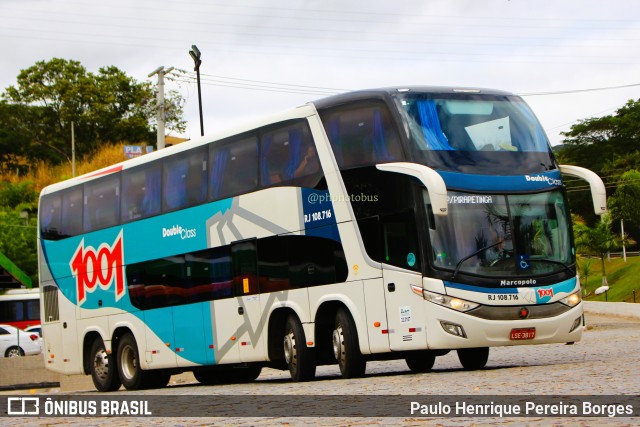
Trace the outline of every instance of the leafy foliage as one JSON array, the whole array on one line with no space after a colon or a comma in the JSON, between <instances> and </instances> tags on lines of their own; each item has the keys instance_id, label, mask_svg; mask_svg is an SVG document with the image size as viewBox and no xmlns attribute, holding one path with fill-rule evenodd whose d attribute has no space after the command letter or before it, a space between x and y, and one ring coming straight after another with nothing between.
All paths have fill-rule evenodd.
<instances>
[{"instance_id":1,"label":"leafy foliage","mask_svg":"<svg viewBox=\"0 0 640 427\"><path fill-rule=\"evenodd\" d=\"M16 85L8 87L3 95L3 101L0 105L0 156L11 167L15 166L19 157L26 157L31 164L40 159L56 162L69 161L71 157L71 125L73 121L77 153L80 157L93 154L99 146L124 140L131 142L151 142L155 140L156 91L150 82L139 83L114 66L100 68L97 74L89 72L77 61L54 58L48 61L41 61L19 73ZM174 91L165 98L166 112L166 128L184 131L185 123L182 117L182 97Z\"/></svg>"}]
</instances>

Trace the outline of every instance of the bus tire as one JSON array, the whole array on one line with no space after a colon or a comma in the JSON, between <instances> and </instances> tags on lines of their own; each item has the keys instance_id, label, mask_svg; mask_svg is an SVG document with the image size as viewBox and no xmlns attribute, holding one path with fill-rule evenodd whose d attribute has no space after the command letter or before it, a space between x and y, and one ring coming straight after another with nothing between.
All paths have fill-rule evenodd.
<instances>
[{"instance_id":1,"label":"bus tire","mask_svg":"<svg viewBox=\"0 0 640 427\"><path fill-rule=\"evenodd\" d=\"M337 361L343 378L356 378L364 376L366 369L366 361L360 352L357 331L355 324L350 314L344 308L340 308L336 313L335 327L332 335L334 355Z\"/></svg>"},{"instance_id":2,"label":"bus tire","mask_svg":"<svg viewBox=\"0 0 640 427\"><path fill-rule=\"evenodd\" d=\"M431 371L435 362L436 356L434 352L426 350L413 353L406 357L406 363L410 370L415 373L425 373Z\"/></svg>"},{"instance_id":3,"label":"bus tire","mask_svg":"<svg viewBox=\"0 0 640 427\"><path fill-rule=\"evenodd\" d=\"M90 362L89 366L90 372L94 385L99 392L109 392L119 390L121 383L116 366L115 353L107 354L104 343L101 338L96 338L92 344L90 352Z\"/></svg>"},{"instance_id":4,"label":"bus tire","mask_svg":"<svg viewBox=\"0 0 640 427\"><path fill-rule=\"evenodd\" d=\"M304 331L300 322L296 315L291 315L287 318L283 340L285 361L290 371L291 377L294 382L302 382L312 380L315 376L316 367L315 352L313 348L307 347Z\"/></svg>"},{"instance_id":5,"label":"bus tire","mask_svg":"<svg viewBox=\"0 0 640 427\"><path fill-rule=\"evenodd\" d=\"M489 347L482 347L478 348L470 348L458 349L457 352L460 362L465 370L477 370L481 369L485 367L488 360L489 351Z\"/></svg>"},{"instance_id":6,"label":"bus tire","mask_svg":"<svg viewBox=\"0 0 640 427\"><path fill-rule=\"evenodd\" d=\"M140 360L138 347L134 336L130 333L126 333L119 339L117 357L118 374L122 383L127 390L135 390L164 387L168 382L170 376L167 371L145 371L140 366Z\"/></svg>"}]
</instances>

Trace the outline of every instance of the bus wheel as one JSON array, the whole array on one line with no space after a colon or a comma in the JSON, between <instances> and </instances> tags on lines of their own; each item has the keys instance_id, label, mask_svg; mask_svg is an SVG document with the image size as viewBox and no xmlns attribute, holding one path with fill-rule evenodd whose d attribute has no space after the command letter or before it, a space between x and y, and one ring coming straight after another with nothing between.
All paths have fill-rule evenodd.
<instances>
[{"instance_id":1,"label":"bus wheel","mask_svg":"<svg viewBox=\"0 0 640 427\"><path fill-rule=\"evenodd\" d=\"M120 379L127 390L134 390L164 387L168 382L170 375L165 371L144 371L140 366L140 360L138 347L134 337L131 333L127 333L119 339L118 350L118 372Z\"/></svg>"},{"instance_id":2,"label":"bus wheel","mask_svg":"<svg viewBox=\"0 0 640 427\"><path fill-rule=\"evenodd\" d=\"M417 373L425 373L431 371L435 362L436 356L434 352L430 351L421 351L412 353L405 359L407 365L412 372Z\"/></svg>"},{"instance_id":3,"label":"bus wheel","mask_svg":"<svg viewBox=\"0 0 640 427\"><path fill-rule=\"evenodd\" d=\"M296 315L291 315L287 318L283 343L284 345L284 356L292 378L293 382L299 382L312 380L315 376L316 365L315 364L315 354L313 348L307 347L303 328Z\"/></svg>"},{"instance_id":4,"label":"bus wheel","mask_svg":"<svg viewBox=\"0 0 640 427\"><path fill-rule=\"evenodd\" d=\"M115 391L120 388L121 382L115 365L115 355L107 353L103 342L101 338L96 338L93 343L90 352L90 372L94 385L99 392L106 392Z\"/></svg>"},{"instance_id":5,"label":"bus wheel","mask_svg":"<svg viewBox=\"0 0 640 427\"><path fill-rule=\"evenodd\" d=\"M484 368L488 360L489 351L489 347L482 347L480 348L470 348L458 349L457 352L460 362L465 370L478 370Z\"/></svg>"},{"instance_id":6,"label":"bus wheel","mask_svg":"<svg viewBox=\"0 0 640 427\"><path fill-rule=\"evenodd\" d=\"M24 356L24 352L21 348L16 346L12 346L7 349L5 353L5 357L15 357Z\"/></svg>"},{"instance_id":7,"label":"bus wheel","mask_svg":"<svg viewBox=\"0 0 640 427\"><path fill-rule=\"evenodd\" d=\"M333 337L333 345L334 355L338 363L343 378L355 378L364 376L366 368L366 362L360 351L359 346L356 326L350 314L345 309L341 308L337 312Z\"/></svg>"},{"instance_id":8,"label":"bus wheel","mask_svg":"<svg viewBox=\"0 0 640 427\"><path fill-rule=\"evenodd\" d=\"M237 382L242 383L250 382L256 380L259 376L261 372L262 368L261 366L249 366L243 367L233 369L232 371L234 375L233 376Z\"/></svg>"}]
</instances>

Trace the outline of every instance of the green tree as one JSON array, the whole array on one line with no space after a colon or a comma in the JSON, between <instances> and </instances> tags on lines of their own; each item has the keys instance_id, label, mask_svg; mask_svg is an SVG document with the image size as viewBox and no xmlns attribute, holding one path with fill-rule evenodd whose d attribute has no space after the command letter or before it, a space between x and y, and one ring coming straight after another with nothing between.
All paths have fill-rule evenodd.
<instances>
[{"instance_id":1,"label":"green tree","mask_svg":"<svg viewBox=\"0 0 640 427\"><path fill-rule=\"evenodd\" d=\"M602 215L599 222L593 227L589 227L581 219L574 217L574 232L576 245L579 252L597 256L601 259L603 283L606 283L605 257L609 252L621 247L622 239L611 230L612 219L610 213Z\"/></svg>"},{"instance_id":2,"label":"green tree","mask_svg":"<svg viewBox=\"0 0 640 427\"><path fill-rule=\"evenodd\" d=\"M608 206L612 213L613 218L617 220L628 220L636 225L640 225L640 209L638 209L640 201L640 171L633 169L623 173L619 180L615 193L608 199Z\"/></svg>"},{"instance_id":3,"label":"green tree","mask_svg":"<svg viewBox=\"0 0 640 427\"><path fill-rule=\"evenodd\" d=\"M36 228L37 220L34 214L27 218L20 217L20 209L0 208L0 252L6 256L28 275L32 278L33 283L37 283L37 235Z\"/></svg>"},{"instance_id":4,"label":"green tree","mask_svg":"<svg viewBox=\"0 0 640 427\"><path fill-rule=\"evenodd\" d=\"M2 130L6 140L18 135L25 136L14 153L27 156L31 160L44 158L59 161L69 160L71 156L70 138L72 121L75 129L76 151L79 156L93 153L100 144L125 140L132 142L151 142L155 139L156 93L150 82L139 83L114 66L103 67L95 74L89 72L77 61L54 58L48 61L41 61L19 73L16 85L8 87L3 95L4 105L0 110L0 148L10 146L2 143ZM167 128L182 131L185 125L182 115L183 100L179 94L172 92L164 99L167 106Z\"/></svg>"}]
</instances>

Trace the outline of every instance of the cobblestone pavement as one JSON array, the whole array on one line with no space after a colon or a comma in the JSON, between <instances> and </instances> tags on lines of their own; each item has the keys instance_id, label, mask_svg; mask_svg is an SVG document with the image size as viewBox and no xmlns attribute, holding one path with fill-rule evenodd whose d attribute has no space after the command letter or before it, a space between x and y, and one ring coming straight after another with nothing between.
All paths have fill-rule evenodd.
<instances>
[{"instance_id":1,"label":"cobblestone pavement","mask_svg":"<svg viewBox=\"0 0 640 427\"><path fill-rule=\"evenodd\" d=\"M190 377L181 376L182 384L175 384L164 389L133 392L120 391L117 395L164 395L202 397L203 405L214 395L344 395L346 405L351 395L490 395L499 400L499 395L640 395L640 319L587 313L587 325L582 341L572 345L547 345L492 348L486 370L472 372L462 371L454 351L437 359L433 371L426 374L412 374L403 361L368 362L366 378L341 380L337 366L324 366L317 369L317 381L305 383L291 383L287 372L265 369L256 382L221 386L202 386L190 381ZM305 425L328 426L413 425L454 426L498 425L503 426L537 425L588 426L599 425L638 426L638 418L431 418L409 417L405 418L339 418L335 417L275 418L82 418L0 419L4 425L11 424L29 426L64 425L71 426L126 426L141 425L184 426L225 425L244 426ZM94 393L81 393L84 397Z\"/></svg>"}]
</instances>

